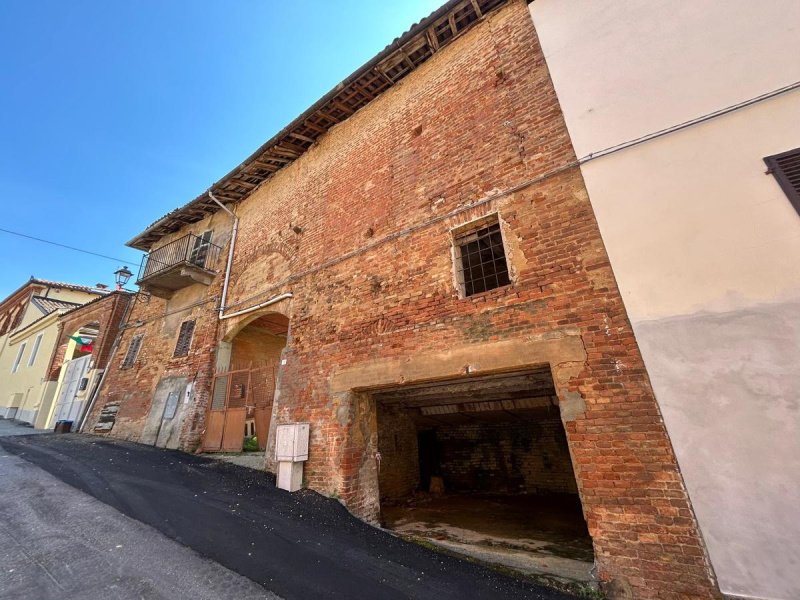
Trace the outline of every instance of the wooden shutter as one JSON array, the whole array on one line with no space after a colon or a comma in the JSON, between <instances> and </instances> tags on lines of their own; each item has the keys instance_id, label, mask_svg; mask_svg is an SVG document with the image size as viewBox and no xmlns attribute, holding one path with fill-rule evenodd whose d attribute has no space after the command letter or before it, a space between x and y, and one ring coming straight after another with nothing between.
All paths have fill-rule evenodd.
<instances>
[{"instance_id":1,"label":"wooden shutter","mask_svg":"<svg viewBox=\"0 0 800 600\"><path fill-rule=\"evenodd\" d=\"M181 326L173 357L187 356L189 352L195 326L195 320L183 322Z\"/></svg>"},{"instance_id":2,"label":"wooden shutter","mask_svg":"<svg viewBox=\"0 0 800 600\"><path fill-rule=\"evenodd\" d=\"M800 147L790 151L764 158L764 160L768 167L768 173L772 174L796 210L800 215Z\"/></svg>"},{"instance_id":3,"label":"wooden shutter","mask_svg":"<svg viewBox=\"0 0 800 600\"><path fill-rule=\"evenodd\" d=\"M140 349L143 335L134 336L129 344L127 352L121 366L123 368L130 368L135 362Z\"/></svg>"}]
</instances>

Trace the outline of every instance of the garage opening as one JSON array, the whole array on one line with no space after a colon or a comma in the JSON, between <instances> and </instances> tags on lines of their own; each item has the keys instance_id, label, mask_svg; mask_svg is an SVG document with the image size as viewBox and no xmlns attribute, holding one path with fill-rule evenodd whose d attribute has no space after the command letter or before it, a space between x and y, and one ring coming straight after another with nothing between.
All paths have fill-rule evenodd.
<instances>
[{"instance_id":1,"label":"garage opening","mask_svg":"<svg viewBox=\"0 0 800 600\"><path fill-rule=\"evenodd\" d=\"M591 539L586 526L550 370L543 369L521 373L467 378L372 392L377 410L381 519L384 526L409 537L421 539L485 562L500 564L530 574L572 581L590 581L594 558Z\"/></svg>"},{"instance_id":2,"label":"garage opening","mask_svg":"<svg viewBox=\"0 0 800 600\"><path fill-rule=\"evenodd\" d=\"M286 343L289 321L285 316L273 313L257 317L237 333L230 343L230 359L227 367L218 371L214 378L203 446L204 452L223 452L230 453L251 452L252 456L232 462L263 469L264 456L270 424L273 402L281 355Z\"/></svg>"}]
</instances>

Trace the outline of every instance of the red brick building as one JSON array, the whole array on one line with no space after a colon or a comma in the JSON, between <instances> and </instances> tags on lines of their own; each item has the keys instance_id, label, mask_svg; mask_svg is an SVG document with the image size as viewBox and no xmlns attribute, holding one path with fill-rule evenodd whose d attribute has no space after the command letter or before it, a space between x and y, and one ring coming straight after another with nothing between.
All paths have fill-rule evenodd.
<instances>
[{"instance_id":1,"label":"red brick building","mask_svg":"<svg viewBox=\"0 0 800 600\"><path fill-rule=\"evenodd\" d=\"M600 577L613 597L660 598L710 598L718 594L692 510L607 258L532 23L523 0L453 0L413 28L297 119L206 193L158 221L129 244L149 253L138 279L142 289L89 423L113 413L111 436L189 450L241 449L242 425L253 420L270 469L276 423L310 422L312 440L304 477L309 488L338 497L354 514L373 522L388 521L386 509L437 486L462 499L574 498Z\"/></svg>"},{"instance_id":2,"label":"red brick building","mask_svg":"<svg viewBox=\"0 0 800 600\"><path fill-rule=\"evenodd\" d=\"M71 310L60 317L58 323L58 337L51 356L46 379L55 387L53 412L51 421L71 420L76 431L89 406L89 402L98 389L109 362L122 325L134 299L134 294L122 291L113 291L94 300ZM83 340L82 344L77 343L76 339Z\"/></svg>"}]
</instances>

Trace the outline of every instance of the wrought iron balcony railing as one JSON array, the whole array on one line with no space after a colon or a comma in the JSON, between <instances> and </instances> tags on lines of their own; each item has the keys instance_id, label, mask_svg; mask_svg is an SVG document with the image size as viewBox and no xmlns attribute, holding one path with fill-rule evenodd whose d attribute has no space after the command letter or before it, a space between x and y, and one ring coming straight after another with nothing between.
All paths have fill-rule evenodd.
<instances>
[{"instance_id":1,"label":"wrought iron balcony railing","mask_svg":"<svg viewBox=\"0 0 800 600\"><path fill-rule=\"evenodd\" d=\"M208 284L211 276L216 273L216 264L221 248L211 242L211 233L209 232L201 236L189 234L155 250L145 256L140 267L137 283L141 286L160 288L173 291L196 282Z\"/></svg>"}]
</instances>

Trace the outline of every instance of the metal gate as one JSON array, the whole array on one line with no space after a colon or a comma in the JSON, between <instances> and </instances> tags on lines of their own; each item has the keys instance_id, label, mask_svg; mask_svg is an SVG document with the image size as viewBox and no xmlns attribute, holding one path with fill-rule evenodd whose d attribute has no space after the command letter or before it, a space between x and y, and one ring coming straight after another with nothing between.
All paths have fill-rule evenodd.
<instances>
[{"instance_id":1,"label":"metal gate","mask_svg":"<svg viewBox=\"0 0 800 600\"><path fill-rule=\"evenodd\" d=\"M67 363L59 394L54 412L54 422L61 420L72 420L77 426L77 420L85 401L85 396L79 400L76 397L79 391L80 383L88 369L91 358L91 354L72 360ZM54 426L51 422L50 427Z\"/></svg>"},{"instance_id":2,"label":"metal gate","mask_svg":"<svg viewBox=\"0 0 800 600\"><path fill-rule=\"evenodd\" d=\"M265 449L268 435L278 366L276 362L251 364L248 368L218 373L214 377L212 387L212 395L206 421L206 427L203 443L203 450L207 452L242 452L246 423L249 418L254 420L259 449Z\"/></svg>"}]
</instances>

